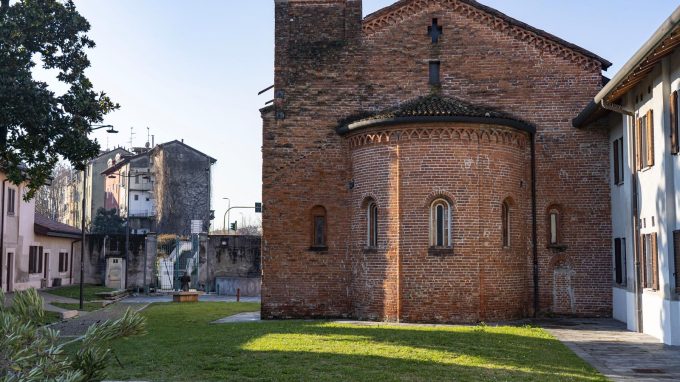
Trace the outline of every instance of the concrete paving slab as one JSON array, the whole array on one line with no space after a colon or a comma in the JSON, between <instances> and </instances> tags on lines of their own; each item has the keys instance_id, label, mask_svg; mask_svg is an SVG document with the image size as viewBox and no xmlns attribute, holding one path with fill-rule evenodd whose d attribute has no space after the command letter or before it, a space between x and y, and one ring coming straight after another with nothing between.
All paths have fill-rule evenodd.
<instances>
[{"instance_id":1,"label":"concrete paving slab","mask_svg":"<svg viewBox=\"0 0 680 382\"><path fill-rule=\"evenodd\" d=\"M680 347L664 345L657 339L649 335L628 331L623 323L610 319L556 319L535 322L544 328L608 378L614 381L680 381Z\"/></svg>"},{"instance_id":2,"label":"concrete paving slab","mask_svg":"<svg viewBox=\"0 0 680 382\"><path fill-rule=\"evenodd\" d=\"M262 322L259 310L258 312L249 312L241 313L225 317L212 322L214 324L236 323L249 322Z\"/></svg>"}]
</instances>

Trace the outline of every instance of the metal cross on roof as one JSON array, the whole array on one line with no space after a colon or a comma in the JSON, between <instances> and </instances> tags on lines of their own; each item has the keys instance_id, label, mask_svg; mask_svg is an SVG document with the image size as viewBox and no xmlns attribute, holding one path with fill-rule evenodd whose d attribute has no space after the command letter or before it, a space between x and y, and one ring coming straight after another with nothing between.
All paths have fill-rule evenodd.
<instances>
[{"instance_id":1,"label":"metal cross on roof","mask_svg":"<svg viewBox=\"0 0 680 382\"><path fill-rule=\"evenodd\" d=\"M438 25L438 21L435 17L432 21L432 26L428 26L428 34L431 38L432 39L432 43L437 43L439 38L443 33L443 27Z\"/></svg>"}]
</instances>

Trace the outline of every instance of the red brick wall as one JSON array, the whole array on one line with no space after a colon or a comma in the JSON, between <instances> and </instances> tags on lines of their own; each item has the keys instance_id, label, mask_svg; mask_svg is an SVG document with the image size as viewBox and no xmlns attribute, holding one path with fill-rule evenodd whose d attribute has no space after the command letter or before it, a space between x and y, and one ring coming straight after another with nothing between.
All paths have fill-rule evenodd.
<instances>
[{"instance_id":1,"label":"red brick wall","mask_svg":"<svg viewBox=\"0 0 680 382\"><path fill-rule=\"evenodd\" d=\"M279 92L275 109L264 112L263 151L263 313L265 317L319 316L353 316L380 319L396 319L400 300L402 320L453 321L489 320L527 315L532 310L531 217L526 215L530 193L528 149L517 150L505 145L463 145L457 140L434 138L401 144L382 144L350 149L348 139L334 132L339 120L360 111L379 111L433 91L428 84L428 59L441 60L442 93L475 104L500 109L536 126L537 206L540 308L549 311L555 306L574 306L574 314L609 315L611 310L611 276L607 133L574 129L569 122L602 86L599 62L536 37L528 37L456 0L413 0L408 12L368 19L360 30L361 1L341 0L276 2L276 62L275 89ZM427 221L426 196L441 189L454 199L454 256L435 257L424 254L427 238L420 230ZM517 194L515 201L523 214L510 257L500 253L500 198L504 193ZM382 247L377 253L364 253L366 216L361 204L371 195L380 202ZM308 251L310 240L309 209L318 204L328 209L329 250L322 253ZM563 208L563 251L547 248L547 208L556 203ZM444 29L439 43L433 45L426 33L434 17ZM572 290L573 301L554 303L567 290ZM401 288L397 288L398 258L402 258ZM433 168L425 163L431 156L442 159ZM355 178L356 189L350 191L346 183ZM553 288L553 280L571 284ZM569 278L563 277L565 267L570 267ZM473 162L464 172L465 158ZM285 119L275 119L275 113L284 113ZM459 231L463 227L478 227L474 230ZM477 166L480 154L485 167Z\"/></svg>"},{"instance_id":2,"label":"red brick wall","mask_svg":"<svg viewBox=\"0 0 680 382\"><path fill-rule=\"evenodd\" d=\"M525 316L531 290L526 287L530 275L527 263L530 253L528 245L531 200L529 190L530 170L529 134L509 128L485 125L455 124L421 124L393 126L359 132L349 137L355 186L352 191L354 272L353 276L354 316L361 318L378 318L393 319L397 317L397 283L401 282L401 319L409 321L465 322L516 318ZM429 219L431 201L442 196L452 203L452 230L453 250L436 255L429 252ZM366 198L374 199L379 207L380 237L377 251L366 251ZM511 198L511 247L503 248L501 234L501 203L507 198ZM401 272L397 272L398 260L401 264Z\"/></svg>"}]
</instances>

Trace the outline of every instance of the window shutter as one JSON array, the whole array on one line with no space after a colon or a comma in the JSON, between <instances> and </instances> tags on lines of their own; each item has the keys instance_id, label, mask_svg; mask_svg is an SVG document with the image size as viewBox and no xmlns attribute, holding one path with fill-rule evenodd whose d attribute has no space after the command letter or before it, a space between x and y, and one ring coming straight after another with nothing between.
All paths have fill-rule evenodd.
<instances>
[{"instance_id":1,"label":"window shutter","mask_svg":"<svg viewBox=\"0 0 680 382\"><path fill-rule=\"evenodd\" d=\"M675 283L675 288L677 293L680 293L680 229L673 232L674 253L675 273L674 271Z\"/></svg>"},{"instance_id":2,"label":"window shutter","mask_svg":"<svg viewBox=\"0 0 680 382\"><path fill-rule=\"evenodd\" d=\"M647 113L647 121L646 125L647 133L647 160L646 166L654 166L654 131L653 116L653 112L650 108Z\"/></svg>"},{"instance_id":3,"label":"window shutter","mask_svg":"<svg viewBox=\"0 0 680 382\"><path fill-rule=\"evenodd\" d=\"M616 284L622 284L622 271L621 266L622 268L621 253L621 239L616 237L615 242L615 247L614 245L615 251L615 280Z\"/></svg>"},{"instance_id":4,"label":"window shutter","mask_svg":"<svg viewBox=\"0 0 680 382\"><path fill-rule=\"evenodd\" d=\"M620 181L619 168L619 149L618 140L614 140L613 143L613 153L614 161L613 165L614 175L614 184L618 185Z\"/></svg>"},{"instance_id":5,"label":"window shutter","mask_svg":"<svg viewBox=\"0 0 680 382\"><path fill-rule=\"evenodd\" d=\"M678 140L678 92L674 91L671 95L670 104L670 115L671 123L670 121L671 131L671 152L674 156L680 152L680 146Z\"/></svg>"},{"instance_id":6,"label":"window shutter","mask_svg":"<svg viewBox=\"0 0 680 382\"><path fill-rule=\"evenodd\" d=\"M657 233L653 233L651 236L651 253L652 259L651 257L652 263L652 289L659 290L658 261L657 238Z\"/></svg>"},{"instance_id":7,"label":"window shutter","mask_svg":"<svg viewBox=\"0 0 680 382\"><path fill-rule=\"evenodd\" d=\"M635 125L634 129L635 133L635 146L636 150L635 155L635 170L638 171L642 168L641 156L642 150L642 139L641 122L641 118L636 118L635 121Z\"/></svg>"},{"instance_id":8,"label":"window shutter","mask_svg":"<svg viewBox=\"0 0 680 382\"><path fill-rule=\"evenodd\" d=\"M621 183L625 182L624 181L625 176L624 165L624 150L623 137L622 137L618 139L619 145L619 152L620 156L619 160L620 164L619 168L620 178Z\"/></svg>"}]
</instances>

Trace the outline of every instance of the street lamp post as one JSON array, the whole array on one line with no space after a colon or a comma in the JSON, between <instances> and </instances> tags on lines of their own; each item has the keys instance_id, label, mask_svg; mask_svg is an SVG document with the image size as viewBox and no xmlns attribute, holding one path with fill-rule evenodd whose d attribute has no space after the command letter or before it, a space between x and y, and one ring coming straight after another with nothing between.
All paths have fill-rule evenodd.
<instances>
[{"instance_id":1,"label":"street lamp post","mask_svg":"<svg viewBox=\"0 0 680 382\"><path fill-rule=\"evenodd\" d=\"M85 236L85 228L86 186L87 162L83 165L83 175L82 182L83 180L81 207L81 238L80 271L79 296L79 310L84 308L83 294L84 290L84 250L86 237ZM107 128L106 132L110 134L118 133L112 125L90 125L90 131L97 130L104 128Z\"/></svg>"},{"instance_id":2,"label":"street lamp post","mask_svg":"<svg viewBox=\"0 0 680 382\"><path fill-rule=\"evenodd\" d=\"M228 208L224 215L223 222L223 231L226 231L226 221L229 221L228 216L230 209L230 198L224 197L222 198L225 199L228 201Z\"/></svg>"}]
</instances>

